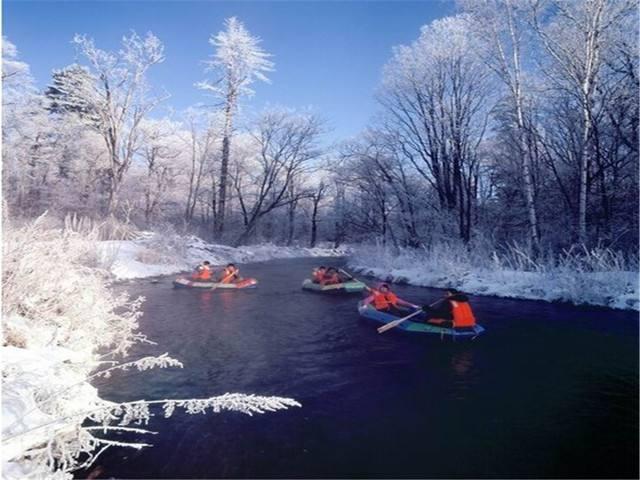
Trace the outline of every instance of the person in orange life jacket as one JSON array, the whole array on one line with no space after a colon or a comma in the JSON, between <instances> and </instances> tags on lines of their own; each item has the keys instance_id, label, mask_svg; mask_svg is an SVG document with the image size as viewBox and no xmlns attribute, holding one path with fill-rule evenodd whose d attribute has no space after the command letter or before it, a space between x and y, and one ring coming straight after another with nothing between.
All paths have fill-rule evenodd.
<instances>
[{"instance_id":1,"label":"person in orange life jacket","mask_svg":"<svg viewBox=\"0 0 640 480\"><path fill-rule=\"evenodd\" d=\"M446 290L444 298L434 307L424 306L423 311L427 312L426 322L439 326L450 328L470 328L476 325L475 317L472 310L468 302L468 297L458 290L452 288Z\"/></svg>"},{"instance_id":2,"label":"person in orange life jacket","mask_svg":"<svg viewBox=\"0 0 640 480\"><path fill-rule=\"evenodd\" d=\"M313 270L312 275L312 282L315 283L321 283L322 279L323 279L326 272L326 267L322 266L317 267L319 268Z\"/></svg>"},{"instance_id":3,"label":"person in orange life jacket","mask_svg":"<svg viewBox=\"0 0 640 480\"><path fill-rule=\"evenodd\" d=\"M372 290L372 294L364 300L364 304L372 304L376 310L391 314L399 317L403 317L411 313L419 307L397 297L390 289L388 284L384 283L379 286L377 290Z\"/></svg>"},{"instance_id":4,"label":"person in orange life jacket","mask_svg":"<svg viewBox=\"0 0 640 480\"><path fill-rule=\"evenodd\" d=\"M222 283L233 283L240 280L239 270L234 264L230 263L224 269L221 276L220 281Z\"/></svg>"},{"instance_id":5,"label":"person in orange life jacket","mask_svg":"<svg viewBox=\"0 0 640 480\"><path fill-rule=\"evenodd\" d=\"M329 285L341 283L342 281L338 273L335 268L331 267L326 270L326 271L323 277L320 281L320 285Z\"/></svg>"},{"instance_id":6,"label":"person in orange life jacket","mask_svg":"<svg viewBox=\"0 0 640 480\"><path fill-rule=\"evenodd\" d=\"M213 270L210 265L210 261L205 261L197 267L195 272L191 276L192 280L211 281L213 274Z\"/></svg>"}]
</instances>

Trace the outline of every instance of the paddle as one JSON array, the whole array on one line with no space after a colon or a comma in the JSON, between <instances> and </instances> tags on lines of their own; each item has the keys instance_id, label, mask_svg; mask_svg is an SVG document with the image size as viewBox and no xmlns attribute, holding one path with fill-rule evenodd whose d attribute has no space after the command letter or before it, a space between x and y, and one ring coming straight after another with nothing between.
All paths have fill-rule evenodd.
<instances>
[{"instance_id":1,"label":"paddle","mask_svg":"<svg viewBox=\"0 0 640 480\"><path fill-rule=\"evenodd\" d=\"M407 320L417 315L423 311L421 310L417 310L411 314L402 318L393 321L378 328L377 330L379 334L380 334L397 326Z\"/></svg>"},{"instance_id":2,"label":"paddle","mask_svg":"<svg viewBox=\"0 0 640 480\"><path fill-rule=\"evenodd\" d=\"M377 329L378 333L383 333L397 326L407 320L422 312L424 310L420 309L407 316L391 322L387 324L382 326ZM429 305L429 307L432 307L446 299L443 298L436 301Z\"/></svg>"}]
</instances>

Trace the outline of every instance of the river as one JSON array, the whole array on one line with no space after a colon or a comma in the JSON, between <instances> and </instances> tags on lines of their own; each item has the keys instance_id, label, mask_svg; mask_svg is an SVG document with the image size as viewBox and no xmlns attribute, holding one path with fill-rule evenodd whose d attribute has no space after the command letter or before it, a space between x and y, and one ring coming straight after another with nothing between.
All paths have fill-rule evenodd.
<instances>
[{"instance_id":1,"label":"river","mask_svg":"<svg viewBox=\"0 0 640 480\"><path fill-rule=\"evenodd\" d=\"M159 411L148 426L159 434L144 438L155 446L141 451L113 448L98 460L101 476L108 478L385 477L638 477L638 313L489 297L470 296L477 319L488 330L474 341L456 342L393 331L378 335L375 322L359 318L355 307L359 296L331 296L301 291L300 284L317 263L340 265L341 259L292 259L242 265L242 275L259 278L258 288L242 291L210 291L172 290L170 277L133 282L119 287L146 298L140 329L159 345L138 345L135 355L168 353L184 362L185 368L119 373L97 384L103 397L112 400L208 397L228 391L294 397L303 407L251 417L231 412L193 416L179 413L165 420ZM397 285L396 292L414 303L430 303L442 295L440 290Z\"/></svg>"}]
</instances>

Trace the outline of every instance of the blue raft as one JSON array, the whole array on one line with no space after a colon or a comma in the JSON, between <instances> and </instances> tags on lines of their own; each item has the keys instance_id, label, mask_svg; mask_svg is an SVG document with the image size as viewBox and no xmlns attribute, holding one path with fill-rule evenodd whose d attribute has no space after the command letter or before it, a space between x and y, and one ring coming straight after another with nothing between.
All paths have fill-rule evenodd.
<instances>
[{"instance_id":1,"label":"blue raft","mask_svg":"<svg viewBox=\"0 0 640 480\"><path fill-rule=\"evenodd\" d=\"M412 333L434 334L442 336L448 336L454 338L474 338L484 332L485 329L479 325L470 328L458 329L448 328L409 319L394 328ZM384 312L379 311L370 305L366 305L362 302L358 302L358 311L361 316L378 322L382 324L386 324L401 318ZM420 320L424 320L426 314L422 313L413 318ZM407 309L407 315L411 314L414 310Z\"/></svg>"}]
</instances>

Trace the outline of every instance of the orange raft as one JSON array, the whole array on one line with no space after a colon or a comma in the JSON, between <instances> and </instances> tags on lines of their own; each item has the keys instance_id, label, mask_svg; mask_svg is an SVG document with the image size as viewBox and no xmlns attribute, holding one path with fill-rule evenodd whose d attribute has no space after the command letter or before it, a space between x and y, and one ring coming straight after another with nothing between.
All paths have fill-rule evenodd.
<instances>
[{"instance_id":1,"label":"orange raft","mask_svg":"<svg viewBox=\"0 0 640 480\"><path fill-rule=\"evenodd\" d=\"M231 283L209 282L198 280L193 280L186 277L178 277L173 283L174 288L186 288L209 289L239 289L255 287L258 281L254 278L247 278Z\"/></svg>"}]
</instances>

